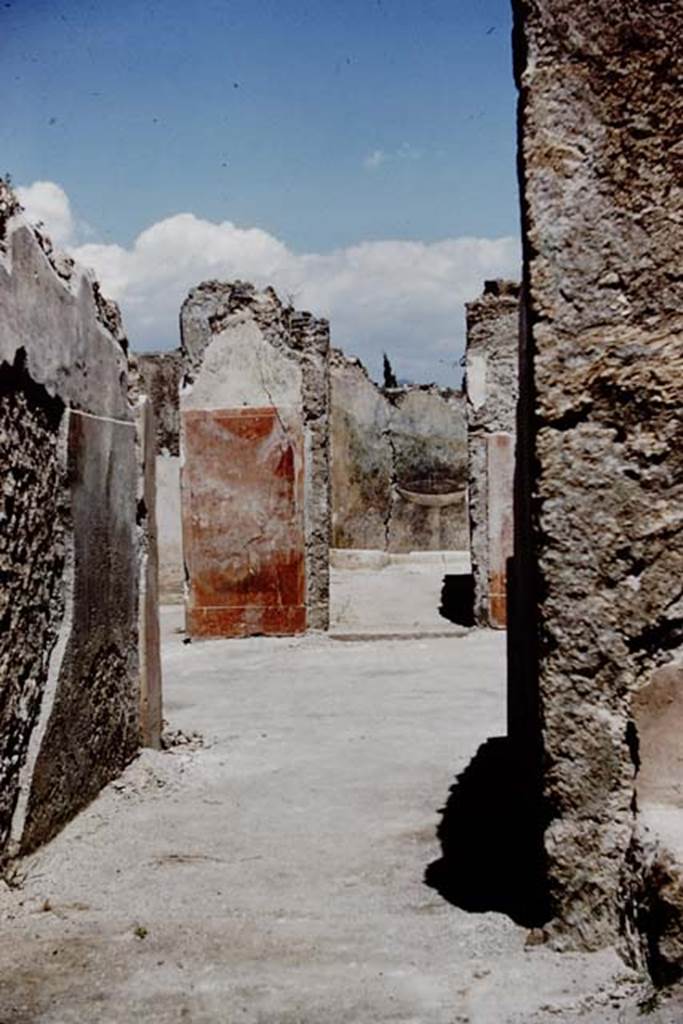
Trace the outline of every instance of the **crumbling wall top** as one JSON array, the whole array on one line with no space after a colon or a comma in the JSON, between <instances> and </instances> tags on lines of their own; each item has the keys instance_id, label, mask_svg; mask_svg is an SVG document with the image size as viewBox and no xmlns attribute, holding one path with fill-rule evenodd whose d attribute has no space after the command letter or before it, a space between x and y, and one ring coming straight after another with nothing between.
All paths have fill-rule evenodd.
<instances>
[{"instance_id":1,"label":"crumbling wall top","mask_svg":"<svg viewBox=\"0 0 683 1024\"><path fill-rule=\"evenodd\" d=\"M332 372L355 374L367 381L392 404L400 404L408 395L420 392L432 394L448 402L455 402L464 401L464 393L462 389L441 386L433 382L423 383L409 383L401 384L396 387L386 387L372 380L365 365L359 357L347 355L344 351L338 348L330 348L330 367Z\"/></svg>"},{"instance_id":2,"label":"crumbling wall top","mask_svg":"<svg viewBox=\"0 0 683 1024\"><path fill-rule=\"evenodd\" d=\"M518 348L520 283L507 280L490 280L485 282L482 295L466 305L467 338L465 383L467 398L468 423L470 431L498 431L515 432L515 413L518 391Z\"/></svg>"},{"instance_id":3,"label":"crumbling wall top","mask_svg":"<svg viewBox=\"0 0 683 1024\"><path fill-rule=\"evenodd\" d=\"M311 348L324 356L329 348L329 326L326 320L314 317L311 313L299 311L281 301L274 289L270 286L260 290L250 283L241 281L227 282L213 280L203 282L191 290L182 305L180 314L181 344L186 383L192 379L201 364L204 353L213 336L220 334L227 328L250 319L256 322L271 345L301 355Z\"/></svg>"},{"instance_id":4,"label":"crumbling wall top","mask_svg":"<svg viewBox=\"0 0 683 1024\"><path fill-rule=\"evenodd\" d=\"M118 307L103 296L93 274L53 247L48 235L29 224L14 193L6 181L0 179L0 360L14 366L18 353L19 339L35 339L26 352L27 369L33 379L74 407L92 413L130 419L131 414L127 398L127 344Z\"/></svg>"},{"instance_id":5,"label":"crumbling wall top","mask_svg":"<svg viewBox=\"0 0 683 1024\"><path fill-rule=\"evenodd\" d=\"M470 302L466 304L468 331L479 322L500 316L507 310L517 310L521 288L520 283L512 280L496 279L492 280L485 280L482 294Z\"/></svg>"}]
</instances>

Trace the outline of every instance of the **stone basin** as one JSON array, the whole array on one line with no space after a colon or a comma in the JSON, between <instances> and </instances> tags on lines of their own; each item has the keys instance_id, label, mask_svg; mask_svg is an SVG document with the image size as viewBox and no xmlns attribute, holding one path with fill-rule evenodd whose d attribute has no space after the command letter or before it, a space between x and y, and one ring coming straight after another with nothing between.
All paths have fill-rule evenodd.
<instances>
[{"instance_id":1,"label":"stone basin","mask_svg":"<svg viewBox=\"0 0 683 1024\"><path fill-rule=\"evenodd\" d=\"M464 485L458 483L455 479L442 477L424 477L426 478L413 479L397 485L397 491L405 500L422 506L434 508L443 508L454 504L462 499Z\"/></svg>"}]
</instances>

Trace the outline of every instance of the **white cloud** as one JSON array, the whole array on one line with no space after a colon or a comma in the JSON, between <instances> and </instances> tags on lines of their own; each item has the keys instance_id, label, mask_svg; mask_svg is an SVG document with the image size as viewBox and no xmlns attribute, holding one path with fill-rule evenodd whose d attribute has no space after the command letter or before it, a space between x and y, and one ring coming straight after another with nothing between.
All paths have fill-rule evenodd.
<instances>
[{"instance_id":1,"label":"white cloud","mask_svg":"<svg viewBox=\"0 0 683 1024\"><path fill-rule=\"evenodd\" d=\"M398 148L395 153L395 156L400 159L409 160L420 160L423 152L407 142L403 142Z\"/></svg>"},{"instance_id":2,"label":"white cloud","mask_svg":"<svg viewBox=\"0 0 683 1024\"><path fill-rule=\"evenodd\" d=\"M18 187L16 191L19 201L23 206L30 221L34 223L44 223L54 243L62 246L71 243L74 239L75 224L68 196L61 187L51 181L37 181L27 187Z\"/></svg>"},{"instance_id":3,"label":"white cloud","mask_svg":"<svg viewBox=\"0 0 683 1024\"><path fill-rule=\"evenodd\" d=\"M141 233L129 249L117 245L92 243L69 246L70 254L96 271L106 295L119 301L133 349L172 348L178 345L178 310L189 289L207 278L251 280L260 287L271 283L283 299L292 296L297 307L330 318L333 344L359 356L376 376L380 371L382 351L386 350L399 377L456 385L460 380L459 358L464 346L464 303L480 293L484 278L518 276L520 255L517 239L506 237L494 239L463 237L428 243L396 240L372 241L323 253L296 253L274 236L258 228L240 228L230 222L215 223L184 212L158 222ZM68 200L56 185L67 204L54 203L55 225L64 238ZM36 183L22 194L50 195L43 187L52 183ZM41 217L57 239L46 203Z\"/></svg>"},{"instance_id":4,"label":"white cloud","mask_svg":"<svg viewBox=\"0 0 683 1024\"><path fill-rule=\"evenodd\" d=\"M375 149L366 156L363 163L366 168L370 170L376 169L378 167L387 160L387 154L382 149Z\"/></svg>"},{"instance_id":5,"label":"white cloud","mask_svg":"<svg viewBox=\"0 0 683 1024\"><path fill-rule=\"evenodd\" d=\"M389 151L382 149L376 149L367 154L363 161L363 165L367 170L371 171L375 170L387 162L409 160L413 161L421 159L422 155L422 151L416 148L407 142L403 142L396 149Z\"/></svg>"},{"instance_id":6,"label":"white cloud","mask_svg":"<svg viewBox=\"0 0 683 1024\"><path fill-rule=\"evenodd\" d=\"M63 248L76 245L95 234L85 221L75 218L68 195L59 185L50 181L36 181L28 187L16 187L16 192L28 218L32 223L43 225L54 243Z\"/></svg>"}]
</instances>

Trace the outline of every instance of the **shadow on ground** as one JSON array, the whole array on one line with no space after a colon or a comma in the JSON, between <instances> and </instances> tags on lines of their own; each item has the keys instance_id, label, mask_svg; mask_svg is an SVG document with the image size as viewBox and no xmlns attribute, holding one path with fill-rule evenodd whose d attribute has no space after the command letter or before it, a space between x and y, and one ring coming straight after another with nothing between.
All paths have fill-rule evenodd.
<instances>
[{"instance_id":1,"label":"shadow on ground","mask_svg":"<svg viewBox=\"0 0 683 1024\"><path fill-rule=\"evenodd\" d=\"M493 737L485 742L451 788L437 831L443 855L427 867L424 882L449 902L469 912L497 911L507 914L517 923L526 927L539 927L550 919L542 843L543 824L536 801L524 785L507 737Z\"/></svg>"},{"instance_id":2,"label":"shadow on ground","mask_svg":"<svg viewBox=\"0 0 683 1024\"><path fill-rule=\"evenodd\" d=\"M444 576L441 594L441 604L438 610L441 616L458 625L469 627L474 626L474 576L470 573L465 574L448 574Z\"/></svg>"}]
</instances>

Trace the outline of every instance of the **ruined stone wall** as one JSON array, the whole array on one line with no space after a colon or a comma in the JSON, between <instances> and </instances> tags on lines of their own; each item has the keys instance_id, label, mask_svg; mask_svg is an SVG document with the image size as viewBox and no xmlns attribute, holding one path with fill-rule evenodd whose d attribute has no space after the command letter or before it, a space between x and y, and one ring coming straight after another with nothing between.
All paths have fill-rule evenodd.
<instances>
[{"instance_id":1,"label":"ruined stone wall","mask_svg":"<svg viewBox=\"0 0 683 1024\"><path fill-rule=\"evenodd\" d=\"M38 715L47 678L49 655L53 649L64 608L64 594L61 586L65 557L65 536L69 514L64 502L59 447L59 431L65 405L32 380L25 368L25 357L22 352L14 363L0 366L0 444L3 470L2 493L2 531L0 535L0 560L3 582L1 594L0 671L3 682L0 721L0 851L6 846L18 792L20 772Z\"/></svg>"},{"instance_id":2,"label":"ruined stone wall","mask_svg":"<svg viewBox=\"0 0 683 1024\"><path fill-rule=\"evenodd\" d=\"M506 561L512 554L512 524L515 424L518 387L519 284L510 281L486 280L482 296L467 305L466 381L468 440L468 504L472 569L474 581L474 617L477 624L485 626L504 626L507 620L506 597Z\"/></svg>"},{"instance_id":3,"label":"ruined stone wall","mask_svg":"<svg viewBox=\"0 0 683 1024\"><path fill-rule=\"evenodd\" d=\"M179 456L179 437L180 427L179 396L182 362L180 351L176 349L168 352L153 352L137 353L134 358L141 389L149 398L155 419L157 452L161 455Z\"/></svg>"},{"instance_id":4,"label":"ruined stone wall","mask_svg":"<svg viewBox=\"0 0 683 1024\"><path fill-rule=\"evenodd\" d=\"M467 547L465 500L466 435L462 395L432 386L382 390L371 380L361 362L335 350L331 364L331 439L333 547L394 551L462 549ZM411 501L409 484L430 478L453 481L457 494L454 503L439 509Z\"/></svg>"},{"instance_id":5,"label":"ruined stone wall","mask_svg":"<svg viewBox=\"0 0 683 1024\"><path fill-rule=\"evenodd\" d=\"M680 872L648 868L647 848L667 839L641 827L644 809L636 794L640 758L636 705L649 686L654 668L681 648L683 637L683 320L680 161L682 7L672 1L620 6L601 0L516 0L516 62L520 93L520 155L527 314L521 364L520 468L518 496L515 646L520 654L513 665L511 723L520 750L533 751L550 820L544 838L555 917L548 930L558 943L593 949L622 939L636 949L639 932L646 931L650 964L669 979L680 973L683 956ZM680 824L680 796L659 819ZM681 700L680 677L669 696L677 708Z\"/></svg>"},{"instance_id":6,"label":"ruined stone wall","mask_svg":"<svg viewBox=\"0 0 683 1024\"><path fill-rule=\"evenodd\" d=\"M1 683L0 701L0 856L28 851L49 838L131 759L139 743L138 568L136 428L127 393L127 358L117 308L103 299L95 281L27 224L9 188L0 183L0 457L3 466L0 559L2 571L0 650Z\"/></svg>"},{"instance_id":7,"label":"ruined stone wall","mask_svg":"<svg viewBox=\"0 0 683 1024\"><path fill-rule=\"evenodd\" d=\"M138 605L138 633L140 689L139 700L141 743L146 746L160 749L163 726L162 703L162 685L160 655L159 586L159 552L157 522L157 422L151 401L145 394L139 394L135 403L138 483L137 490L137 528L139 596Z\"/></svg>"},{"instance_id":8,"label":"ruined stone wall","mask_svg":"<svg viewBox=\"0 0 683 1024\"><path fill-rule=\"evenodd\" d=\"M388 405L380 390L372 381L360 361L345 357L339 350L333 349L330 370L331 406L331 459L332 546L336 548L352 548L385 550L388 546L388 537L391 503L391 490L394 476L393 455L388 434Z\"/></svg>"},{"instance_id":9,"label":"ruined stone wall","mask_svg":"<svg viewBox=\"0 0 683 1024\"><path fill-rule=\"evenodd\" d=\"M433 387L408 387L385 392L372 381L360 362L334 349L330 364L330 402L329 431L333 546L392 551L466 549L468 542L465 507L463 398L459 393ZM149 395L156 415L158 452L156 467L160 600L164 603L183 601L183 566L180 493L179 418L178 391L181 369L180 352L140 353L135 358L141 388ZM460 488L456 502L438 513L405 499L396 485L424 475L455 476ZM323 545L317 546L322 558Z\"/></svg>"},{"instance_id":10,"label":"ruined stone wall","mask_svg":"<svg viewBox=\"0 0 683 1024\"><path fill-rule=\"evenodd\" d=\"M159 597L162 603L182 603L184 584L180 495L180 426L179 395L182 361L179 349L166 352L138 353L133 357L139 387L149 398L156 422L156 447L157 453L155 470Z\"/></svg>"},{"instance_id":11,"label":"ruined stone wall","mask_svg":"<svg viewBox=\"0 0 683 1024\"><path fill-rule=\"evenodd\" d=\"M249 284L208 282L192 290L181 310L183 377L180 399L181 427L183 544L187 581L187 624L194 635L242 635L256 632L286 633L327 626L329 598L329 328L327 322L282 305L272 288L259 292Z\"/></svg>"}]
</instances>

